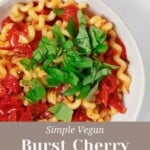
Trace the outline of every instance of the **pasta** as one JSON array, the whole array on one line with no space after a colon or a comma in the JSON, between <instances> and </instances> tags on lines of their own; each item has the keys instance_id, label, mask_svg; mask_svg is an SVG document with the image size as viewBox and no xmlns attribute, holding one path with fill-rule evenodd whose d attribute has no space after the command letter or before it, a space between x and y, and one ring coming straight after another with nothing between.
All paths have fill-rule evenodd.
<instances>
[{"instance_id":1,"label":"pasta","mask_svg":"<svg viewBox=\"0 0 150 150\"><path fill-rule=\"evenodd\" d=\"M128 93L128 91L131 80L129 76L129 75L126 74L125 71L127 67L127 63L123 60L120 58L121 53L122 49L120 45L119 45L115 42L116 36L115 30L114 32L113 30L109 33L111 37L110 44L110 46L116 50L116 55L114 56L114 60L119 66L120 64L120 67L117 73L118 80L119 78L122 82L122 90L124 93Z\"/></svg>"},{"instance_id":2,"label":"pasta","mask_svg":"<svg viewBox=\"0 0 150 150\"><path fill-rule=\"evenodd\" d=\"M95 14L90 17L87 12L88 8L88 3L82 3L79 4L72 0L67 0L66 2L59 0L40 0L26 3L17 3L12 6L9 16L1 23L0 38L0 111L4 113L0 113L0 121L38 121L42 122L75 121L88 121L97 122L110 121L112 116L118 113L125 113L126 109L124 105L124 95L128 93L130 88L131 78L128 72L128 62L125 46L119 37L115 28L114 24L102 16L96 15Z\"/></svg>"}]
</instances>

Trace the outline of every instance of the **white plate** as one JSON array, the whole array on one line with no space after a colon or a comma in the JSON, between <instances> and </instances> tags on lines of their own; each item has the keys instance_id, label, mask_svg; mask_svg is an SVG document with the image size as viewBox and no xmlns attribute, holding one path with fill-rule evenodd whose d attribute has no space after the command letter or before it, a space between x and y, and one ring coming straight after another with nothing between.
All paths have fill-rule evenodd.
<instances>
[{"instance_id":1,"label":"white plate","mask_svg":"<svg viewBox=\"0 0 150 150\"><path fill-rule=\"evenodd\" d=\"M113 117L112 121L135 121L138 115L140 108L141 107L144 94L145 81L144 78L144 72L143 65L139 51L135 41L134 40L131 34L125 25L117 14L110 8L104 3L100 0L78 0L78 2L87 1L93 11L97 14L105 16L107 18L115 24L117 32L124 43L126 47L127 51L128 58L130 62L129 68L129 72L132 78L132 82L130 88L130 93L127 95L125 95L125 99L124 99L126 107L127 107L127 112L124 114L119 114L114 117ZM11 4L20 0L4 0L6 1L2 1L0 5L0 10L1 16L0 21L6 16L7 12L9 9ZM22 1L25 2L25 1L26 0Z\"/></svg>"}]
</instances>

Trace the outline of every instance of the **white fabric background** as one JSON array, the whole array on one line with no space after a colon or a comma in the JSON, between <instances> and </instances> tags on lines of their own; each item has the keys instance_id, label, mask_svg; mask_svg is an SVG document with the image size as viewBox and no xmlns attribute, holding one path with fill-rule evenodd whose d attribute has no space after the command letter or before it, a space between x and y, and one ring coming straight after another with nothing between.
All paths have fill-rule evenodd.
<instances>
[{"instance_id":1,"label":"white fabric background","mask_svg":"<svg viewBox=\"0 0 150 150\"><path fill-rule=\"evenodd\" d=\"M150 76L150 0L102 0L117 12L128 27L137 43L138 46L140 50L141 55L143 60L145 72L146 80L146 88L145 95L142 107L137 121L150 121L150 78L149 80ZM136 100L134 100L135 102L136 104ZM138 72L141 73L143 72Z\"/></svg>"}]
</instances>

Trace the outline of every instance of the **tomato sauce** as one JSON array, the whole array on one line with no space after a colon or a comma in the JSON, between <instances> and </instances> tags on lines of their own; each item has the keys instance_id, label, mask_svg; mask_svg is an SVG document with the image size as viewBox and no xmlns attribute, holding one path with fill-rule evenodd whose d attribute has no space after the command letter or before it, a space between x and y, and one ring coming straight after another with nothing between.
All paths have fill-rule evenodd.
<instances>
[{"instance_id":1,"label":"tomato sauce","mask_svg":"<svg viewBox=\"0 0 150 150\"><path fill-rule=\"evenodd\" d=\"M48 105L45 103L40 102L34 105L25 107L24 105L23 107L23 102L18 96L21 92L21 87L19 86L19 82L15 77L11 75L7 75L0 83L0 121L34 121L45 118L48 118L50 114L51 113L47 111Z\"/></svg>"},{"instance_id":2,"label":"tomato sauce","mask_svg":"<svg viewBox=\"0 0 150 150\"><path fill-rule=\"evenodd\" d=\"M72 120L74 122L79 122L92 121L87 117L86 112L84 108L81 107L76 110L74 112Z\"/></svg>"},{"instance_id":3,"label":"tomato sauce","mask_svg":"<svg viewBox=\"0 0 150 150\"><path fill-rule=\"evenodd\" d=\"M76 5L72 4L70 5L69 5L64 8L64 12L63 13L60 17L61 18L65 21L67 21L68 22L71 16L72 17L73 17L75 23L78 27L78 22L77 15L78 7Z\"/></svg>"},{"instance_id":4,"label":"tomato sauce","mask_svg":"<svg viewBox=\"0 0 150 150\"><path fill-rule=\"evenodd\" d=\"M7 37L8 43L9 41L9 46L5 47L1 47L1 49L13 51L19 56L22 57L26 57L30 58L32 57L32 53L37 47L40 40L42 36L42 35L41 31L37 31L35 37L36 37L33 41L28 44L24 44L20 42L20 38L23 37L27 37L28 33L27 25L24 23L23 22L15 23L9 18L11 17L7 17L2 23L1 25L2 27L8 23L13 23L13 25L11 29L9 31Z\"/></svg>"}]
</instances>

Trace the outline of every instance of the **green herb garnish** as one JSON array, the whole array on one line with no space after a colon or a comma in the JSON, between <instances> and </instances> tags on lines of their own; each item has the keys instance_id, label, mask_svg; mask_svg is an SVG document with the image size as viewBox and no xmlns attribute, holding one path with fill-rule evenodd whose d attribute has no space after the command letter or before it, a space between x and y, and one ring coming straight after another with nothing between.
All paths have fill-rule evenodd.
<instances>
[{"instance_id":1,"label":"green herb garnish","mask_svg":"<svg viewBox=\"0 0 150 150\"><path fill-rule=\"evenodd\" d=\"M73 95L77 99L84 99L90 100L98 88L99 83L102 79L110 74L112 69L116 69L116 66L105 63L101 63L99 59L95 56L100 53L104 53L108 50L108 46L106 43L107 36L105 32L99 28L92 26L87 27L87 22L85 16L80 9L77 13L78 22L80 26L77 28L73 17L69 18L67 29L69 33L72 37L70 38L66 37L61 31L60 27L56 25L52 26L52 31L54 35L54 39L50 41L47 37L43 37L40 41L37 49L33 52L33 56L31 59L25 58L19 62L25 67L25 69L29 71L34 70L35 66L38 66L47 73L44 84L39 82L35 82L31 81L31 83L23 82L21 83L27 84L31 86L31 90L27 93L26 97L33 103L37 102L45 96L46 92L46 88L56 87L61 85L68 84L69 88L63 93L65 96L69 96ZM60 114L56 111L59 106L64 112L67 106L60 103L58 103L56 109L55 106L51 108L54 113L61 120ZM62 14L64 10L60 9L53 9L57 16ZM67 120L66 118L62 120Z\"/></svg>"},{"instance_id":2,"label":"green herb garnish","mask_svg":"<svg viewBox=\"0 0 150 150\"><path fill-rule=\"evenodd\" d=\"M71 16L68 22L67 29L70 34L72 37L76 37L76 36L78 32L77 28L75 24L73 16L72 18Z\"/></svg>"},{"instance_id":3,"label":"green herb garnish","mask_svg":"<svg viewBox=\"0 0 150 150\"><path fill-rule=\"evenodd\" d=\"M73 110L68 107L64 104L60 102L58 103L56 103L55 106L54 106L50 108L49 109L50 112L54 114L57 119L63 121L68 122L72 120Z\"/></svg>"},{"instance_id":4,"label":"green herb garnish","mask_svg":"<svg viewBox=\"0 0 150 150\"><path fill-rule=\"evenodd\" d=\"M41 84L41 83L37 83L33 85L31 89L26 95L27 100L31 103L35 103L39 101L43 98L44 98L46 94L46 90L44 86L44 85Z\"/></svg>"},{"instance_id":5,"label":"green herb garnish","mask_svg":"<svg viewBox=\"0 0 150 150\"><path fill-rule=\"evenodd\" d=\"M55 8L57 9L53 9L53 11L57 16L61 16L64 12L64 10L63 9Z\"/></svg>"}]
</instances>

